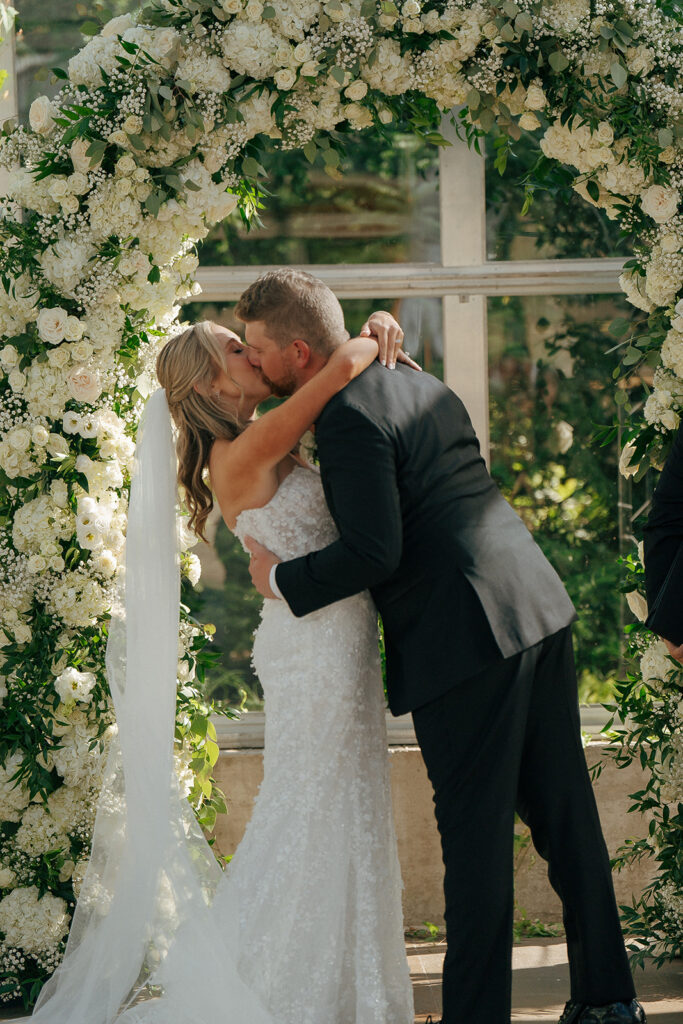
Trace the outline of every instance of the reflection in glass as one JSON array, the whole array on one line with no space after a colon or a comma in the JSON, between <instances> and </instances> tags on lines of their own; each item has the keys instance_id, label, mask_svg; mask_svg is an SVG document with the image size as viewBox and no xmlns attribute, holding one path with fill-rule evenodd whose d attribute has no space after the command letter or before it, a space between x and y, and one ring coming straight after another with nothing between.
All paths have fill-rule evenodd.
<instances>
[{"instance_id":1,"label":"reflection in glass","mask_svg":"<svg viewBox=\"0 0 683 1024\"><path fill-rule=\"evenodd\" d=\"M615 511L618 505L618 440L602 447L593 439L596 429L614 423L617 414L611 373L615 365L614 344L608 325L618 317L630 318L634 311L621 295L510 297L488 299L491 472L562 578L580 615L574 633L582 701L607 699L620 670L620 640L624 611L620 604L618 556L634 548L628 527L620 532Z\"/></svg>"},{"instance_id":2,"label":"reflection in glass","mask_svg":"<svg viewBox=\"0 0 683 1024\"><path fill-rule=\"evenodd\" d=\"M628 256L632 255L632 243L616 221L610 220L604 210L598 209L582 198L567 184L549 183L548 189L536 189L531 207L524 217L521 213L524 197L523 178L535 164L540 154L537 139L523 131L519 141L513 142L504 174L500 175L494 166L495 148L495 133L489 133L486 140L486 203L487 251L489 260L571 259ZM563 170L557 165L553 172L559 177Z\"/></svg>"},{"instance_id":3,"label":"reflection in glass","mask_svg":"<svg viewBox=\"0 0 683 1024\"><path fill-rule=\"evenodd\" d=\"M333 177L316 167L311 167L299 151L279 150L267 140L261 162L267 173L265 184L270 193L261 212L262 224L247 229L237 216L215 227L199 249L202 265L263 265L361 263L381 262L396 263L439 259L438 174L438 148L421 143L415 137L394 129L350 134L345 139L345 152L339 175Z\"/></svg>"}]
</instances>

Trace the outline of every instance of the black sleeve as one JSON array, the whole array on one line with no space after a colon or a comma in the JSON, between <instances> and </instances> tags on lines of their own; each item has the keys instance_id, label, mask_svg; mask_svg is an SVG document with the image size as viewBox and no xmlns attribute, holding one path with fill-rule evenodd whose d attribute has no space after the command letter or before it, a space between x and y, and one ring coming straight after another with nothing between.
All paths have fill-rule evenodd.
<instances>
[{"instance_id":1,"label":"black sleeve","mask_svg":"<svg viewBox=\"0 0 683 1024\"><path fill-rule=\"evenodd\" d=\"M683 424L679 430L653 495L652 506L644 532L644 547L647 595L650 603L654 600L683 540Z\"/></svg>"},{"instance_id":2,"label":"black sleeve","mask_svg":"<svg viewBox=\"0 0 683 1024\"><path fill-rule=\"evenodd\" d=\"M323 549L280 564L276 571L277 584L293 613L299 617L373 586L390 576L398 566L402 551L402 519L396 475L396 457L393 443L383 430L362 410L335 401L333 409L328 407L316 426L316 440L326 498L340 535L339 539Z\"/></svg>"}]
</instances>

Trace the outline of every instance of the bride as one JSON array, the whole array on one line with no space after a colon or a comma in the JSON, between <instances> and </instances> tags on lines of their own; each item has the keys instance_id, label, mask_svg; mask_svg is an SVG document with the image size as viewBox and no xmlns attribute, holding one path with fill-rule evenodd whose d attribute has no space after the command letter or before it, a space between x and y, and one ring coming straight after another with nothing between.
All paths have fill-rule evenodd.
<instances>
[{"instance_id":1,"label":"bride","mask_svg":"<svg viewBox=\"0 0 683 1024\"><path fill-rule=\"evenodd\" d=\"M376 611L367 591L297 620L283 601L266 599L252 657L265 693L267 713L263 781L243 841L223 874L186 801L180 799L172 766L179 596L178 543L174 505L180 480L192 527L201 537L215 495L226 523L244 543L249 535L287 560L325 545L337 536L317 471L297 455L298 442L331 398L378 357L378 342L370 337L352 339L335 349L324 368L282 405L257 418L257 406L272 390L233 331L204 321L167 341L156 362L161 389L149 398L139 433L129 512L124 596L112 615L106 661L118 725L99 802L91 857L62 964L41 992L31 1019L40 1024L212 1024L216 1021L257 1024L408 1024L413 1020L412 992L404 947L400 874L391 807ZM376 313L368 324L380 334L382 362L412 361L400 351L393 317ZM170 418L177 428L174 451Z\"/></svg>"}]
</instances>

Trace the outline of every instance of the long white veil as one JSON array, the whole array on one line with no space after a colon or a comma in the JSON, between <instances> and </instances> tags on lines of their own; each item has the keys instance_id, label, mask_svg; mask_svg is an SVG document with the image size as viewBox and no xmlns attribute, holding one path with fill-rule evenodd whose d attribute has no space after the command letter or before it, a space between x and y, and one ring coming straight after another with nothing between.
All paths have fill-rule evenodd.
<instances>
[{"instance_id":1,"label":"long white veil","mask_svg":"<svg viewBox=\"0 0 683 1024\"><path fill-rule=\"evenodd\" d=\"M270 1018L253 992L245 988L236 973L237 908L231 905L230 920L216 921L209 908L223 873L186 799L180 797L173 764L180 591L179 542L176 513L177 487L175 450L165 390L159 389L148 400L139 429L128 516L125 575L112 613L106 659L119 733L112 741L95 822L91 857L75 911L63 962L42 990L30 1019L38 1024L111 1024L122 1016L125 1021L146 1019L157 1003L160 1021L214 1022L217 1012L229 1012L224 1019L250 1018L250 1024L269 1024ZM172 988L172 1000L138 1001L149 982ZM124 1012L138 998L137 1006Z\"/></svg>"}]
</instances>

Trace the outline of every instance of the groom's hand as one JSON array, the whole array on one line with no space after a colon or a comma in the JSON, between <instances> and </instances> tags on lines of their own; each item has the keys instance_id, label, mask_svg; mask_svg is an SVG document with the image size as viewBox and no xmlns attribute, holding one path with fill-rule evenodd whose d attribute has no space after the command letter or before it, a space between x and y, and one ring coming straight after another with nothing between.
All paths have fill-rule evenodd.
<instances>
[{"instance_id":1,"label":"groom's hand","mask_svg":"<svg viewBox=\"0 0 683 1024\"><path fill-rule=\"evenodd\" d=\"M251 537L245 536L245 545L251 553L251 557L249 569L253 585L263 597L275 599L277 596L270 587L270 575L272 567L281 561L275 554Z\"/></svg>"}]
</instances>

